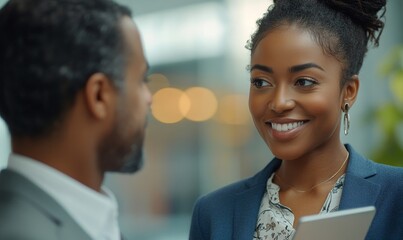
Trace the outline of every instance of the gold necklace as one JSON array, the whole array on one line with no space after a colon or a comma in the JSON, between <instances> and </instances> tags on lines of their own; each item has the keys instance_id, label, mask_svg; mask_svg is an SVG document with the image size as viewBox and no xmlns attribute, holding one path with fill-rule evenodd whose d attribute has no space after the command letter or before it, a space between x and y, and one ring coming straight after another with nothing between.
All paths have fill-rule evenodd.
<instances>
[{"instance_id":1,"label":"gold necklace","mask_svg":"<svg viewBox=\"0 0 403 240\"><path fill-rule=\"evenodd\" d=\"M288 186L293 190L296 192L301 193L306 193L311 191L317 187L332 180L341 170L346 163L349 157L349 153L347 153L347 157L346 158L343 162L339 169L329 178L321 182L306 190L301 190L297 188L292 185L287 183L276 173L275 174L275 175L282 183L287 185Z\"/></svg>"}]
</instances>

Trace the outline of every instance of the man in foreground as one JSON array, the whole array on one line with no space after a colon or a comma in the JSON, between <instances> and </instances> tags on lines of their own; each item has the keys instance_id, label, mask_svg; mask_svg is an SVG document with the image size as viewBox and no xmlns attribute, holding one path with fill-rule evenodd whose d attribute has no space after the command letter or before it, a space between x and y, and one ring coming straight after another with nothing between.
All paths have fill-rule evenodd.
<instances>
[{"instance_id":1,"label":"man in foreground","mask_svg":"<svg viewBox=\"0 0 403 240\"><path fill-rule=\"evenodd\" d=\"M0 172L0 239L81 239L121 239L117 219L117 203L112 193L101 184L107 171L132 173L140 169L146 116L151 102L151 95L144 81L148 66L144 56L138 30L128 9L108 0L10 0L0 11L0 115L5 121L11 134L12 150L7 169Z\"/></svg>"}]
</instances>

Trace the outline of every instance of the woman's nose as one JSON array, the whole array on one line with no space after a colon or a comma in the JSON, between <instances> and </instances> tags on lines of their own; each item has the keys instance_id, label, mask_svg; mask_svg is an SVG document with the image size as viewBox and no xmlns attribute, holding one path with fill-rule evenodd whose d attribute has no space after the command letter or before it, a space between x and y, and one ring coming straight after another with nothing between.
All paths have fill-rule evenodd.
<instances>
[{"instance_id":1,"label":"woman's nose","mask_svg":"<svg viewBox=\"0 0 403 240\"><path fill-rule=\"evenodd\" d=\"M282 113L290 110L294 108L295 106L295 102L288 90L283 88L279 88L275 89L274 94L272 98L269 103L269 109L277 113Z\"/></svg>"}]
</instances>

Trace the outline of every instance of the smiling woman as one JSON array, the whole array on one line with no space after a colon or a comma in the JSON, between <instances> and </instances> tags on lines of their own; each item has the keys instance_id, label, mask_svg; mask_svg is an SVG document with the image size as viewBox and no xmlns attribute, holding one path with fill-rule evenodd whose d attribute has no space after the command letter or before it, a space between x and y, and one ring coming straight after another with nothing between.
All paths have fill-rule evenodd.
<instances>
[{"instance_id":1,"label":"smiling woman","mask_svg":"<svg viewBox=\"0 0 403 240\"><path fill-rule=\"evenodd\" d=\"M295 25L276 28L262 39L256 48L251 60L251 84L249 102L251 113L258 131L275 156L284 160L293 160L299 158L304 158L318 150L322 152L339 145L339 150L344 148L340 142L339 135L341 108L343 101L349 101L350 105L354 102L358 86L357 81L351 81L348 91L342 92L340 88L340 82L342 66L334 57L324 54L322 49L310 36L309 32L301 30ZM332 166L328 171L335 169L348 153L344 150L339 153L335 161L330 159L328 165ZM288 128L288 124L295 124L296 128Z\"/></svg>"},{"instance_id":2,"label":"smiling woman","mask_svg":"<svg viewBox=\"0 0 403 240\"><path fill-rule=\"evenodd\" d=\"M403 169L377 164L355 152L349 144L343 144L340 139L341 121L342 115L344 120L344 132L348 135L349 121L349 111L356 101L360 83L358 76L369 42L377 46L384 25L382 19L385 9L385 1L277 0L258 23L258 29L252 36L248 46L251 51L250 74L249 108L256 127L260 135L275 157L266 167L255 176L211 193L199 199L195 206L189 239L292 239L300 216L327 213L344 209L374 205L377 209L377 213L365 239L400 239L403 235L403 231L398 222L403 221L403 196L400 191L403 187Z\"/></svg>"}]
</instances>

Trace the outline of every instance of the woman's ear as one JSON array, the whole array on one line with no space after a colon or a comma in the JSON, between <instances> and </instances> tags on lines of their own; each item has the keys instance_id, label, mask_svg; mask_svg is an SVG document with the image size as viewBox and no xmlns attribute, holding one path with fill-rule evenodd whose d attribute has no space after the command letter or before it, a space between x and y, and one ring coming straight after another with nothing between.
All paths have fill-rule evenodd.
<instances>
[{"instance_id":1,"label":"woman's ear","mask_svg":"<svg viewBox=\"0 0 403 240\"><path fill-rule=\"evenodd\" d=\"M344 109L345 104L348 103L350 107L351 108L355 101L357 97L359 88L359 80L358 75L353 75L346 83L343 88L343 96L342 109Z\"/></svg>"},{"instance_id":2,"label":"woman's ear","mask_svg":"<svg viewBox=\"0 0 403 240\"><path fill-rule=\"evenodd\" d=\"M84 90L84 94L88 112L93 117L98 119L102 119L106 118L109 112L111 112L110 108L114 106L115 97L116 93L116 90L106 75L101 73L96 73L91 75L86 84Z\"/></svg>"}]
</instances>

